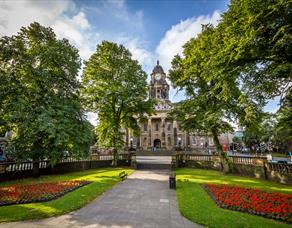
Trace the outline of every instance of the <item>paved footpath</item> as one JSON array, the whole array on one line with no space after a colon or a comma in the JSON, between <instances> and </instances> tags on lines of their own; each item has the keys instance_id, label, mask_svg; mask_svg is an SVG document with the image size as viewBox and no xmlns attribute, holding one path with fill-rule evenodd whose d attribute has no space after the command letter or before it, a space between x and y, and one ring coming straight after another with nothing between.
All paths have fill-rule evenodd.
<instances>
[{"instance_id":1,"label":"paved footpath","mask_svg":"<svg viewBox=\"0 0 292 228\"><path fill-rule=\"evenodd\" d=\"M153 228L157 227L174 228L189 228L200 227L181 216L177 204L175 191L168 188L168 171L158 170L146 170L144 171L136 171L131 175L125 181L118 184L86 206L78 210L65 215L51 218L34 221L16 222L4 224L0 224L0 227L15 228L55 227L89 227L93 228L108 227L118 227L139 228L146 227Z\"/></svg>"}]
</instances>

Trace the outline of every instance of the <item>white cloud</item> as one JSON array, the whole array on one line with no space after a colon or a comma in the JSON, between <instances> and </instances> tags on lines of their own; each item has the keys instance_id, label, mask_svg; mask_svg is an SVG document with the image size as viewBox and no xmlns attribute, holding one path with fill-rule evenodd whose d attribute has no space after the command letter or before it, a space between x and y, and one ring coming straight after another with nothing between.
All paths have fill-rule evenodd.
<instances>
[{"instance_id":1,"label":"white cloud","mask_svg":"<svg viewBox=\"0 0 292 228\"><path fill-rule=\"evenodd\" d=\"M183 21L171 27L171 29L167 31L165 35L161 40L159 44L156 49L156 53L160 61L162 66L164 67L165 71L168 71L171 65L171 61L176 54L181 54L183 50L182 46L191 38L195 37L201 32L201 28L202 24L206 24L210 23L214 25L217 25L220 18L220 11L215 11L211 16L209 15L190 18Z\"/></svg>"},{"instance_id":2,"label":"white cloud","mask_svg":"<svg viewBox=\"0 0 292 228\"><path fill-rule=\"evenodd\" d=\"M122 44L127 48L128 48L131 53L132 53L133 59L138 60L139 64L141 64L144 70L146 70L148 74L150 71L149 66L153 67L153 60L152 53L148 51L145 47L146 46L145 43L136 38L132 38L123 36L120 36L119 38L114 41L120 44Z\"/></svg>"},{"instance_id":3,"label":"white cloud","mask_svg":"<svg viewBox=\"0 0 292 228\"><path fill-rule=\"evenodd\" d=\"M90 27L89 23L88 22L84 13L85 12L80 11L79 14L78 14L72 18L72 20L75 24L80 26L80 28L85 29L89 29Z\"/></svg>"},{"instance_id":4,"label":"white cloud","mask_svg":"<svg viewBox=\"0 0 292 228\"><path fill-rule=\"evenodd\" d=\"M33 22L38 22L42 25L52 27L58 38L66 38L79 49L81 58L87 59L94 50L94 44L91 40L94 36L91 30L91 27L82 9L76 11L76 7L73 1L66 0L60 1L53 1L45 0L39 1L28 0L24 1L4 1L0 2L0 36L6 35L10 36L16 34L22 26L27 26ZM68 13L72 14L72 17L67 16Z\"/></svg>"},{"instance_id":5,"label":"white cloud","mask_svg":"<svg viewBox=\"0 0 292 228\"><path fill-rule=\"evenodd\" d=\"M66 38L74 44L79 49L79 53L82 59L83 59L87 60L94 51L95 44L96 40L96 34L94 34L88 21L84 12L82 11L78 11L80 12L71 18L64 16L61 18L55 21L55 23L51 25L55 32L59 38Z\"/></svg>"},{"instance_id":6,"label":"white cloud","mask_svg":"<svg viewBox=\"0 0 292 228\"><path fill-rule=\"evenodd\" d=\"M1 23L1 27L0 34L1 36L6 35L10 36L17 33L22 26L27 26L31 23L35 21L40 23L45 26L50 26L61 15L68 9L72 10L74 7L71 2L67 1L32 1L29 0L25 1L0 1L0 15L2 15L0 19Z\"/></svg>"},{"instance_id":7,"label":"white cloud","mask_svg":"<svg viewBox=\"0 0 292 228\"><path fill-rule=\"evenodd\" d=\"M103 11L99 8L95 8L94 10L98 12L100 14L105 14L105 13L117 18L122 21L126 22L138 28L142 28L143 26L143 20L144 14L142 10L139 10L133 13L130 12L124 0L104 0L102 6L103 4Z\"/></svg>"},{"instance_id":8,"label":"white cloud","mask_svg":"<svg viewBox=\"0 0 292 228\"><path fill-rule=\"evenodd\" d=\"M201 32L202 28L202 24L206 24L210 23L216 26L220 18L220 11L214 11L212 15L204 15L197 17L189 18L177 24L172 26L170 30L167 31L162 39L156 49L156 54L165 72L167 73L171 66L171 62L174 56L178 54L182 54L183 49L183 45L189 40L194 37L195 37ZM185 99L184 91L178 91L170 87L170 99L176 102Z\"/></svg>"}]
</instances>

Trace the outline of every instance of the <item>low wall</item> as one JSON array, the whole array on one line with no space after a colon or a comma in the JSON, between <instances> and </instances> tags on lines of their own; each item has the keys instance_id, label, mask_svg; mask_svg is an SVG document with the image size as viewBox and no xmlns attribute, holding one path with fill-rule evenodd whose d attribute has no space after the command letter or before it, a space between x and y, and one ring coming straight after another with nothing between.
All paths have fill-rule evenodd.
<instances>
[{"instance_id":1,"label":"low wall","mask_svg":"<svg viewBox=\"0 0 292 228\"><path fill-rule=\"evenodd\" d=\"M292 184L292 164L285 164L271 163L267 162L266 158L262 157L249 157L231 156L230 161L233 166L232 172L236 174L262 179L275 181L280 183L287 184ZM203 169L210 169L215 170L222 171L222 164L218 155L186 154L178 154L172 156L172 167L187 167Z\"/></svg>"},{"instance_id":2,"label":"low wall","mask_svg":"<svg viewBox=\"0 0 292 228\"><path fill-rule=\"evenodd\" d=\"M100 161L81 161L67 162L59 163L52 167L51 168L51 173L55 174L59 173L63 173L77 171L84 171L84 170L100 168L107 167L111 166L111 160L102 160Z\"/></svg>"},{"instance_id":3,"label":"low wall","mask_svg":"<svg viewBox=\"0 0 292 228\"><path fill-rule=\"evenodd\" d=\"M267 179L279 182L284 184L288 184L292 185L292 164L281 164L269 163L266 165L267 171Z\"/></svg>"},{"instance_id":4,"label":"low wall","mask_svg":"<svg viewBox=\"0 0 292 228\"><path fill-rule=\"evenodd\" d=\"M80 160L68 159L64 160L59 163L55 164L54 166L50 165L49 161L39 161L39 175L45 175L62 173L87 170L107 167L111 167L113 156L106 156L100 155L90 160ZM25 178L32 177L33 175L33 162L23 162L19 163L13 162L8 163L0 163L0 181ZM119 154L118 166L131 166L133 162L132 163L132 159L136 157L131 154Z\"/></svg>"},{"instance_id":5,"label":"low wall","mask_svg":"<svg viewBox=\"0 0 292 228\"><path fill-rule=\"evenodd\" d=\"M185 163L185 167L197 168L202 169L209 169L221 171L222 169L221 162L215 161L198 161L190 160L186 160Z\"/></svg>"},{"instance_id":6,"label":"low wall","mask_svg":"<svg viewBox=\"0 0 292 228\"><path fill-rule=\"evenodd\" d=\"M236 164L234 167L234 168L233 172L238 174L255 178L266 179L267 179L265 168L264 166L259 166L247 164Z\"/></svg>"}]
</instances>

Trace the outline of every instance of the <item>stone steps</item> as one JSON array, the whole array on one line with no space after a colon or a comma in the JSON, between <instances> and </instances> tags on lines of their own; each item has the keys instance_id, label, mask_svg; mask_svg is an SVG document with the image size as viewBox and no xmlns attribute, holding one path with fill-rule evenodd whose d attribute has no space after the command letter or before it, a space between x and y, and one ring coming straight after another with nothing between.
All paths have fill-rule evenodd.
<instances>
[{"instance_id":1,"label":"stone steps","mask_svg":"<svg viewBox=\"0 0 292 228\"><path fill-rule=\"evenodd\" d=\"M171 165L169 164L163 164L147 163L137 163L137 169L140 170L169 170L171 169Z\"/></svg>"},{"instance_id":2,"label":"stone steps","mask_svg":"<svg viewBox=\"0 0 292 228\"><path fill-rule=\"evenodd\" d=\"M176 152L173 150L174 151L170 150L164 150L160 151L153 152L149 151L136 151L136 155L139 156L170 156L175 154Z\"/></svg>"}]
</instances>

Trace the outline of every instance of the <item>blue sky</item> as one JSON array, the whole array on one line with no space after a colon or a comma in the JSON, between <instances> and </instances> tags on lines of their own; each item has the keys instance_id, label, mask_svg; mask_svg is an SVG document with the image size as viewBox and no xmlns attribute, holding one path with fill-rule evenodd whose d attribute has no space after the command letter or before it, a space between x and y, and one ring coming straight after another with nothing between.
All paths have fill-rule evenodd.
<instances>
[{"instance_id":1,"label":"blue sky","mask_svg":"<svg viewBox=\"0 0 292 228\"><path fill-rule=\"evenodd\" d=\"M104 40L108 40L123 44L132 52L134 58L138 60L145 71L149 74L158 59L166 72L169 70L171 59L175 55L182 52L182 45L192 37L196 36L201 30L201 24L211 23L216 25L222 12L226 11L229 1L225 0L162 0L158 1L152 0L62 0L44 0L40 1L28 0L12 0L8 1L0 1L0 35L10 35L15 34L19 30L21 26L26 26L36 20L43 25L52 27L59 38L65 37L79 49L82 59L85 60L93 53L97 44ZM277 108L278 101L276 100L269 103L265 110L274 112ZM173 101L177 101L183 98L182 93L175 96L175 92L172 88L170 97Z\"/></svg>"}]
</instances>

